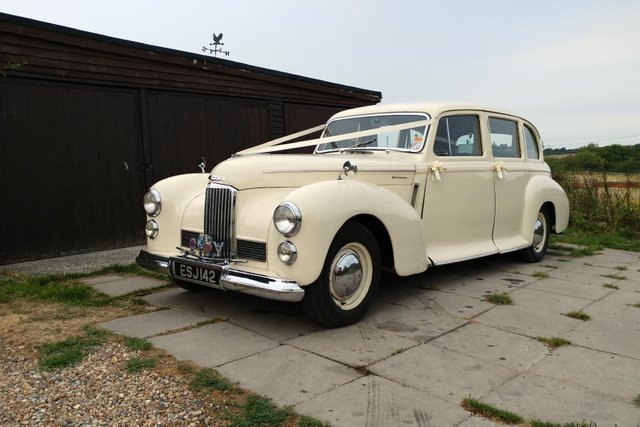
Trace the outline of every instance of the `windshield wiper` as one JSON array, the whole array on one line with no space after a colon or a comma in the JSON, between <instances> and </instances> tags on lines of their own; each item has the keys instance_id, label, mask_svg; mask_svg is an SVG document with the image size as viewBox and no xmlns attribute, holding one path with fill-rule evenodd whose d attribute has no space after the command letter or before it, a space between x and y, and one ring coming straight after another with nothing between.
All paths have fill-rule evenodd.
<instances>
[{"instance_id":1,"label":"windshield wiper","mask_svg":"<svg viewBox=\"0 0 640 427\"><path fill-rule=\"evenodd\" d=\"M364 141L359 142L349 147L341 149L340 151L341 153L346 151L353 150L357 148L363 147L370 144L374 142L378 139L374 137L374 138Z\"/></svg>"}]
</instances>

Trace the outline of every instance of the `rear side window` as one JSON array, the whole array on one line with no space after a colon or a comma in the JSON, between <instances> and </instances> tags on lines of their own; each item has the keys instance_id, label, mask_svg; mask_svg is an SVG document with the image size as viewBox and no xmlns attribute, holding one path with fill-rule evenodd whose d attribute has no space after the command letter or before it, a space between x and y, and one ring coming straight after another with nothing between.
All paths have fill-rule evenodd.
<instances>
[{"instance_id":1,"label":"rear side window","mask_svg":"<svg viewBox=\"0 0 640 427\"><path fill-rule=\"evenodd\" d=\"M433 150L437 156L482 156L482 146L480 137L479 122L478 116L472 115L460 115L458 116L451 116L440 119L437 130Z\"/></svg>"},{"instance_id":2,"label":"rear side window","mask_svg":"<svg viewBox=\"0 0 640 427\"><path fill-rule=\"evenodd\" d=\"M496 118L489 118L489 124L493 157L514 158L521 158L519 139L518 141L517 123L515 121Z\"/></svg>"},{"instance_id":3,"label":"rear side window","mask_svg":"<svg viewBox=\"0 0 640 427\"><path fill-rule=\"evenodd\" d=\"M533 131L526 125L524 125L524 135L527 151L527 157L530 159L539 159L539 151L538 144Z\"/></svg>"}]
</instances>

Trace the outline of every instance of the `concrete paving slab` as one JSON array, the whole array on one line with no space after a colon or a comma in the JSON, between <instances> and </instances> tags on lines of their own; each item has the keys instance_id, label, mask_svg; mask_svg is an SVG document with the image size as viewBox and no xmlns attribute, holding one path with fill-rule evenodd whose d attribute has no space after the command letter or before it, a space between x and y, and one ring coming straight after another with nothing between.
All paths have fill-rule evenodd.
<instances>
[{"instance_id":1,"label":"concrete paving slab","mask_svg":"<svg viewBox=\"0 0 640 427\"><path fill-rule=\"evenodd\" d=\"M428 290L438 290L466 296L474 298L483 299L485 295L488 295L494 293L508 293L520 287L518 286L486 281L484 279L467 277L455 283L450 283L446 285L429 288L422 288Z\"/></svg>"},{"instance_id":2,"label":"concrete paving slab","mask_svg":"<svg viewBox=\"0 0 640 427\"><path fill-rule=\"evenodd\" d=\"M82 282L92 285L104 283L121 280L125 278L125 276L117 275L102 275L100 276L89 277L81 280L84 281Z\"/></svg>"},{"instance_id":3,"label":"concrete paving slab","mask_svg":"<svg viewBox=\"0 0 640 427\"><path fill-rule=\"evenodd\" d=\"M530 264L532 263L519 262L521 263L505 264L501 265L499 268L500 271L504 271L512 273L521 274L534 277L535 273L546 273L554 269L554 267L550 267L547 263L543 262Z\"/></svg>"},{"instance_id":4,"label":"concrete paving slab","mask_svg":"<svg viewBox=\"0 0 640 427\"><path fill-rule=\"evenodd\" d=\"M88 280L83 280L87 283L90 284L93 288L110 296L116 297L128 294L133 292L151 289L161 287L166 285L166 282L151 278L136 276L126 276L118 279L114 279L115 276L102 276L103 280L99 280L101 276L92 279L98 279L92 282Z\"/></svg>"},{"instance_id":5,"label":"concrete paving slab","mask_svg":"<svg viewBox=\"0 0 640 427\"><path fill-rule=\"evenodd\" d=\"M640 359L640 328L595 320L589 320L580 324L566 336L572 343L593 349L600 350L624 356Z\"/></svg>"},{"instance_id":6,"label":"concrete paving slab","mask_svg":"<svg viewBox=\"0 0 640 427\"><path fill-rule=\"evenodd\" d=\"M564 271L582 273L593 275L603 275L614 274L620 271L614 269L615 265L610 267L597 266L589 262L589 258L576 258L569 261L570 262L565 262L556 264L558 268Z\"/></svg>"},{"instance_id":7,"label":"concrete paving slab","mask_svg":"<svg viewBox=\"0 0 640 427\"><path fill-rule=\"evenodd\" d=\"M444 335L430 342L431 345L460 353L510 368L520 372L527 370L545 357L548 352L543 344L533 339L479 324L472 323Z\"/></svg>"},{"instance_id":8,"label":"concrete paving slab","mask_svg":"<svg viewBox=\"0 0 640 427\"><path fill-rule=\"evenodd\" d=\"M599 393L550 378L543 377L535 374L527 373L518 376L505 384L499 386L482 401L515 412L528 419L537 418L547 422L561 423L580 422L584 420L594 422L599 426L637 426L640 419L640 408L635 407L612 396Z\"/></svg>"},{"instance_id":9,"label":"concrete paving slab","mask_svg":"<svg viewBox=\"0 0 640 427\"><path fill-rule=\"evenodd\" d=\"M600 275L596 274L592 274L588 272L583 272L564 270L561 266L560 268L553 270L548 273L549 277L561 280L571 281L583 284L588 284L600 286L606 283L611 283L612 279L604 277Z\"/></svg>"},{"instance_id":10,"label":"concrete paving slab","mask_svg":"<svg viewBox=\"0 0 640 427\"><path fill-rule=\"evenodd\" d=\"M640 360L625 357L574 346L564 346L556 350L533 367L532 372L542 376L550 377L564 382L588 388L594 391L613 395L625 401L630 401L637 395L640 390Z\"/></svg>"},{"instance_id":11,"label":"concrete paving slab","mask_svg":"<svg viewBox=\"0 0 640 427\"><path fill-rule=\"evenodd\" d=\"M503 425L495 423L487 419L475 416L472 416L457 426L458 427L502 427Z\"/></svg>"},{"instance_id":12,"label":"concrete paving slab","mask_svg":"<svg viewBox=\"0 0 640 427\"><path fill-rule=\"evenodd\" d=\"M633 279L635 280L627 279L622 280L614 281L612 282L621 289L640 294L640 279ZM628 277L629 273L621 275ZM625 271L621 273L626 273Z\"/></svg>"},{"instance_id":13,"label":"concrete paving slab","mask_svg":"<svg viewBox=\"0 0 640 427\"><path fill-rule=\"evenodd\" d=\"M509 285L517 287L525 286L538 280L537 278L527 275L496 270L489 270L485 271L478 271L468 272L465 278L466 280L474 279L498 284Z\"/></svg>"},{"instance_id":14,"label":"concrete paving slab","mask_svg":"<svg viewBox=\"0 0 640 427\"><path fill-rule=\"evenodd\" d=\"M468 319L488 310L494 305L480 299L451 293L431 290L413 289L408 292L413 298L419 301L423 304L423 309L431 310L439 314L443 314L464 319Z\"/></svg>"},{"instance_id":15,"label":"concrete paving slab","mask_svg":"<svg viewBox=\"0 0 640 427\"><path fill-rule=\"evenodd\" d=\"M371 366L370 370L376 374L386 378L419 390L425 391L457 404L467 395L485 395L495 387L516 375L516 371L506 367L426 343L418 346L384 360Z\"/></svg>"},{"instance_id":16,"label":"concrete paving slab","mask_svg":"<svg viewBox=\"0 0 640 427\"><path fill-rule=\"evenodd\" d=\"M235 293L213 290L209 290L201 292L188 292L181 289L173 289L144 297L145 301L157 307L169 307L183 311L197 312L214 317L220 317L226 320L279 342L283 342L292 338L323 329L309 320L304 314L301 307L296 304L290 304L271 301Z\"/></svg>"},{"instance_id":17,"label":"concrete paving slab","mask_svg":"<svg viewBox=\"0 0 640 427\"><path fill-rule=\"evenodd\" d=\"M623 290L616 290L601 300L593 303L584 311L591 315L593 320L602 320L611 323L615 323L625 326L634 327L640 329L640 293L631 292ZM634 304L638 304L637 308Z\"/></svg>"},{"instance_id":18,"label":"concrete paving slab","mask_svg":"<svg viewBox=\"0 0 640 427\"><path fill-rule=\"evenodd\" d=\"M374 315L370 313L362 320L356 324L347 327L316 332L286 341L290 345L351 366L358 366L367 365L383 359L397 352L417 345L416 341L405 338L381 328Z\"/></svg>"},{"instance_id":19,"label":"concrete paving slab","mask_svg":"<svg viewBox=\"0 0 640 427\"><path fill-rule=\"evenodd\" d=\"M507 331L517 333L531 337L542 336L556 336L565 337L571 329L579 325L582 321L557 314L548 313L524 307L502 305L504 306L498 306L479 316L475 319L480 323Z\"/></svg>"},{"instance_id":20,"label":"concrete paving slab","mask_svg":"<svg viewBox=\"0 0 640 427\"><path fill-rule=\"evenodd\" d=\"M603 249L599 254L589 257L589 262L595 265L608 266L614 266L620 264L630 264L637 263L640 259L640 255L636 252L625 251L612 249Z\"/></svg>"},{"instance_id":21,"label":"concrete paving slab","mask_svg":"<svg viewBox=\"0 0 640 427\"><path fill-rule=\"evenodd\" d=\"M357 426L378 427L401 426L454 426L465 420L469 415L457 405L445 401L427 393L417 391L385 379L374 376L367 376L356 381L349 383L321 396L304 402L294 407L297 412L318 418L330 423L334 427L350 427Z\"/></svg>"},{"instance_id":22,"label":"concrete paving slab","mask_svg":"<svg viewBox=\"0 0 640 427\"><path fill-rule=\"evenodd\" d=\"M259 394L268 396L280 405L294 405L334 389L339 386L357 379L363 375L353 369L291 346L284 345L222 366L217 369L220 373L233 381L239 382L240 386L251 390Z\"/></svg>"},{"instance_id":23,"label":"concrete paving slab","mask_svg":"<svg viewBox=\"0 0 640 427\"><path fill-rule=\"evenodd\" d=\"M99 324L100 326L117 333L127 336L141 338L145 338L169 331L196 325L198 323L210 320L211 318L195 313L181 312L173 310L163 310L117 319Z\"/></svg>"},{"instance_id":24,"label":"concrete paving slab","mask_svg":"<svg viewBox=\"0 0 640 427\"><path fill-rule=\"evenodd\" d=\"M548 278L530 284L527 288L530 289L535 289L558 294L583 298L594 300L600 299L614 291L611 289L602 287L602 285L591 285L570 281Z\"/></svg>"},{"instance_id":25,"label":"concrete paving slab","mask_svg":"<svg viewBox=\"0 0 640 427\"><path fill-rule=\"evenodd\" d=\"M457 318L452 316L427 309L417 309L378 302L372 307L371 313L375 318L378 323L378 327L383 330L421 343L426 342L438 336L442 335L467 323L466 319Z\"/></svg>"},{"instance_id":26,"label":"concrete paving slab","mask_svg":"<svg viewBox=\"0 0 640 427\"><path fill-rule=\"evenodd\" d=\"M217 322L178 333L154 337L149 340L154 346L164 349L174 356L179 360L190 360L203 367L215 367L277 347L279 343L235 325L225 322Z\"/></svg>"},{"instance_id":27,"label":"concrete paving slab","mask_svg":"<svg viewBox=\"0 0 640 427\"><path fill-rule=\"evenodd\" d=\"M567 312L580 310L593 303L593 300L557 294L533 289L524 288L513 291L510 295L516 306L525 307L551 313L561 314Z\"/></svg>"}]
</instances>

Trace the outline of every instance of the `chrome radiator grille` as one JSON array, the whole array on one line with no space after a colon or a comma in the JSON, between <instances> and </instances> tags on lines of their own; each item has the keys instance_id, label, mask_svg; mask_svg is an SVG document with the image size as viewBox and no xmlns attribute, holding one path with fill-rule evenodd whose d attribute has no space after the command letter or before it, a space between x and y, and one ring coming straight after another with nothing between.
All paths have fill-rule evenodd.
<instances>
[{"instance_id":1,"label":"chrome radiator grille","mask_svg":"<svg viewBox=\"0 0 640 427\"><path fill-rule=\"evenodd\" d=\"M235 227L235 217L237 190L231 187L214 184L210 184L206 191L205 198L204 227L204 233L211 236L215 245L222 245L219 258L234 258L236 254Z\"/></svg>"}]
</instances>

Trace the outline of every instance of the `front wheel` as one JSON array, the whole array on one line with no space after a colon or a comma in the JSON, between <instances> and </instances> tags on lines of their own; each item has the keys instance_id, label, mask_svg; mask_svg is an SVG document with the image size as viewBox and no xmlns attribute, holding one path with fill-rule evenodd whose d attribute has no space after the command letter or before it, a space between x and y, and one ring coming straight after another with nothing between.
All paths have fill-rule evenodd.
<instances>
[{"instance_id":1,"label":"front wheel","mask_svg":"<svg viewBox=\"0 0 640 427\"><path fill-rule=\"evenodd\" d=\"M305 297L303 301L307 315L321 325L332 328L349 325L361 319L367 310L378 289L380 278L380 269L381 259L378 244L373 234L362 224L353 222L346 224L340 229L330 247L319 278L305 290Z\"/></svg>"},{"instance_id":2,"label":"front wheel","mask_svg":"<svg viewBox=\"0 0 640 427\"><path fill-rule=\"evenodd\" d=\"M543 207L538 214L534 225L533 234L533 238L531 246L522 250L520 253L522 258L526 262L535 263L541 261L544 257L546 253L549 241L550 229L550 217L547 208Z\"/></svg>"}]
</instances>

